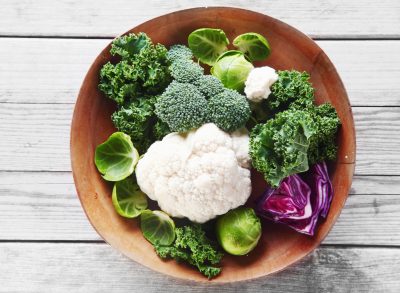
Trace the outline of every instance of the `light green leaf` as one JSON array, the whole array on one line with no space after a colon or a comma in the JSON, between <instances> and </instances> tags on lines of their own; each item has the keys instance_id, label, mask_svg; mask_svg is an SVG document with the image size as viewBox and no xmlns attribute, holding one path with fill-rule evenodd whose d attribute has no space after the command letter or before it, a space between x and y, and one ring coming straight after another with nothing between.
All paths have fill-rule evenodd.
<instances>
[{"instance_id":1,"label":"light green leaf","mask_svg":"<svg viewBox=\"0 0 400 293\"><path fill-rule=\"evenodd\" d=\"M103 143L97 146L95 153L95 164L99 171L103 176L104 179L108 181L119 181L124 179L133 173L135 167L139 159L139 155L136 149L133 145L130 137L122 132L115 132Z\"/></svg>"},{"instance_id":2,"label":"light green leaf","mask_svg":"<svg viewBox=\"0 0 400 293\"><path fill-rule=\"evenodd\" d=\"M140 189L136 182L132 179L128 177L122 181L116 182L113 189L112 196L112 201L115 208L118 214L124 217L129 218L133 218L139 216L143 210L147 209L147 199L146 195Z\"/></svg>"},{"instance_id":3,"label":"light green leaf","mask_svg":"<svg viewBox=\"0 0 400 293\"><path fill-rule=\"evenodd\" d=\"M233 44L236 47L241 51L248 57L250 61L264 60L270 53L270 47L268 42L261 34L251 32L240 35L234 39Z\"/></svg>"},{"instance_id":4,"label":"light green leaf","mask_svg":"<svg viewBox=\"0 0 400 293\"><path fill-rule=\"evenodd\" d=\"M205 28L201 28L194 31L188 36L188 44L194 55L197 58L202 62L211 66L212 66L220 55L227 50L227 45L230 43L224 32L220 29Z\"/></svg>"},{"instance_id":5,"label":"light green leaf","mask_svg":"<svg viewBox=\"0 0 400 293\"><path fill-rule=\"evenodd\" d=\"M153 244L164 245L168 245L172 244L175 239L175 225L172 219L165 213L161 211L154 211L146 210L141 213L140 221L141 219L141 229L144 236L149 242Z\"/></svg>"}]
</instances>

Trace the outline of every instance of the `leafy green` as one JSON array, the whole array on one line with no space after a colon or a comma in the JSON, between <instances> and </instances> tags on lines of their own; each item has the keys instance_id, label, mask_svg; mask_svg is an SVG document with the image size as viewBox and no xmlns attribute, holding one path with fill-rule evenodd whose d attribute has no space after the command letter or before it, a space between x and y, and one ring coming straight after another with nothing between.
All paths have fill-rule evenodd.
<instances>
[{"instance_id":1,"label":"leafy green","mask_svg":"<svg viewBox=\"0 0 400 293\"><path fill-rule=\"evenodd\" d=\"M145 194L140 190L138 184L131 178L129 177L121 181L115 183L113 188L112 195L112 201L115 208L118 214L124 217L129 218L134 218L140 215L142 211L147 208L147 198Z\"/></svg>"},{"instance_id":2,"label":"leafy green","mask_svg":"<svg viewBox=\"0 0 400 293\"><path fill-rule=\"evenodd\" d=\"M336 158L337 150L337 146L335 142L338 129L340 125L340 121L337 115L335 108L330 104L326 103L319 106L314 106L309 108L309 111L314 122L316 129L316 133L312 136L311 136L309 149L308 152L308 156L309 164L313 165L316 163L328 160L333 160Z\"/></svg>"},{"instance_id":3,"label":"leafy green","mask_svg":"<svg viewBox=\"0 0 400 293\"><path fill-rule=\"evenodd\" d=\"M139 158L139 154L133 145L129 136L121 132L115 132L103 143L97 146L95 152L95 164L101 174L103 174L103 178L108 181L120 181L132 174Z\"/></svg>"},{"instance_id":4,"label":"leafy green","mask_svg":"<svg viewBox=\"0 0 400 293\"><path fill-rule=\"evenodd\" d=\"M252 159L253 166L264 175L265 180L273 187L278 186L281 180L289 175L306 171L309 169L307 154L310 143L311 136L318 132L311 115L306 111L292 109L277 114L274 118L269 120L264 124L259 124L254 127L250 134L250 155Z\"/></svg>"},{"instance_id":5,"label":"leafy green","mask_svg":"<svg viewBox=\"0 0 400 293\"><path fill-rule=\"evenodd\" d=\"M154 105L157 97L145 97L143 98L139 98L135 100L127 107L122 107L117 111L113 113L111 118L115 126L118 130L127 134L131 137L133 143L141 154L145 152L148 148L156 139L152 135L153 127L156 122L156 118L154 112Z\"/></svg>"},{"instance_id":6,"label":"leafy green","mask_svg":"<svg viewBox=\"0 0 400 293\"><path fill-rule=\"evenodd\" d=\"M267 100L267 105L270 110L278 110L282 111L290 107L295 108L301 109L312 105L314 100L314 89L312 85L309 80L310 78L309 74L305 72L301 72L294 70L286 70L282 71L278 71L278 80L272 85L271 90L271 94Z\"/></svg>"},{"instance_id":7,"label":"leafy green","mask_svg":"<svg viewBox=\"0 0 400 293\"><path fill-rule=\"evenodd\" d=\"M234 39L233 44L236 47L246 55L250 61L264 60L270 53L270 47L268 42L261 34L255 33L250 32L250 33L241 34Z\"/></svg>"},{"instance_id":8,"label":"leafy green","mask_svg":"<svg viewBox=\"0 0 400 293\"><path fill-rule=\"evenodd\" d=\"M216 276L221 272L221 268L215 266L221 261L223 254L217 250L214 244L206 236L200 225L192 225L175 229L176 237L175 242L169 246L165 246L158 244L155 245L155 249L158 255L162 258L172 258L181 262L186 262L196 267L203 274L209 278L212 278Z\"/></svg>"},{"instance_id":9,"label":"leafy green","mask_svg":"<svg viewBox=\"0 0 400 293\"><path fill-rule=\"evenodd\" d=\"M192 32L188 37L188 44L194 55L198 59L202 62L211 66L212 66L220 55L227 50L227 45L230 43L224 32L220 29L205 28L201 28Z\"/></svg>"},{"instance_id":10,"label":"leafy green","mask_svg":"<svg viewBox=\"0 0 400 293\"><path fill-rule=\"evenodd\" d=\"M250 116L250 109L249 104L245 96L241 95L237 91L226 89L221 93L214 96L209 99L208 104L208 114L209 120L215 124L221 129L225 131L230 132L240 128L244 126L248 120Z\"/></svg>"},{"instance_id":11,"label":"leafy green","mask_svg":"<svg viewBox=\"0 0 400 293\"><path fill-rule=\"evenodd\" d=\"M123 59L130 59L134 55L139 53L145 46L151 45L151 41L149 37L144 33L139 33L138 35L132 34L127 35L116 38L112 43L110 53L113 55L119 55Z\"/></svg>"},{"instance_id":12,"label":"leafy green","mask_svg":"<svg viewBox=\"0 0 400 293\"><path fill-rule=\"evenodd\" d=\"M105 93L109 98L113 100L120 106L128 104L135 99L147 95L156 95L162 92L172 79L168 70L170 63L167 59L167 50L163 45L159 44L154 45L146 34L142 33L137 35L131 34L114 39L110 53L120 56L122 60L115 64L108 62L100 69L100 78L99 89Z\"/></svg>"},{"instance_id":13,"label":"leafy green","mask_svg":"<svg viewBox=\"0 0 400 293\"><path fill-rule=\"evenodd\" d=\"M167 123L162 122L164 121L158 120L154 126L153 129L153 134L156 140L160 140L165 136L170 133L171 133L171 131Z\"/></svg>"},{"instance_id":14,"label":"leafy green","mask_svg":"<svg viewBox=\"0 0 400 293\"><path fill-rule=\"evenodd\" d=\"M175 236L175 225L173 220L165 213L161 211L154 211L146 210L141 212L140 222L142 232L144 236L148 241L154 245L170 245L174 242Z\"/></svg>"},{"instance_id":15,"label":"leafy green","mask_svg":"<svg viewBox=\"0 0 400 293\"><path fill-rule=\"evenodd\" d=\"M165 123L167 123L169 128L173 131L181 132L185 132L195 128L199 127L207 121L207 101L198 89L194 85L187 83L180 83L176 81L173 81L160 97L155 105L155 112L160 119Z\"/></svg>"},{"instance_id":16,"label":"leafy green","mask_svg":"<svg viewBox=\"0 0 400 293\"><path fill-rule=\"evenodd\" d=\"M211 69L211 74L221 80L221 81L225 87L239 91L243 91L247 77L250 72L254 67L245 57L243 53L239 51L227 51L218 58L214 65Z\"/></svg>"}]
</instances>

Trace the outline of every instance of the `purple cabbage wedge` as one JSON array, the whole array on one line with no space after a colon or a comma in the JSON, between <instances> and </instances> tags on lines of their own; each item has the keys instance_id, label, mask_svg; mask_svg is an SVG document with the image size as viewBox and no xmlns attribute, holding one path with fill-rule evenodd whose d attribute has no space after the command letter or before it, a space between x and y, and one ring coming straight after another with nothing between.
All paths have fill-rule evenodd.
<instances>
[{"instance_id":1,"label":"purple cabbage wedge","mask_svg":"<svg viewBox=\"0 0 400 293\"><path fill-rule=\"evenodd\" d=\"M316 226L319 216L326 218L331 204L333 193L333 188L328 173L327 167L325 161L314 165L307 173L305 182L297 173L283 179L279 187L275 189L268 187L258 204L257 212L261 216L276 222L285 224L297 231L309 235L314 235Z\"/></svg>"}]
</instances>

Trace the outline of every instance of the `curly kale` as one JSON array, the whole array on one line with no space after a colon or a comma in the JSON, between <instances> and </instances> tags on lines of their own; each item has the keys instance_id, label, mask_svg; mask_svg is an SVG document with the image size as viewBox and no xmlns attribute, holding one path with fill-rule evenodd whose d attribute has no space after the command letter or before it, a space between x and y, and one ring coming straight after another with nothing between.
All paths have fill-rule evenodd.
<instances>
[{"instance_id":1,"label":"curly kale","mask_svg":"<svg viewBox=\"0 0 400 293\"><path fill-rule=\"evenodd\" d=\"M177 60L171 63L170 69L171 75L176 81L184 83L189 83L193 82L203 76L204 73L204 69L198 64L190 60Z\"/></svg>"},{"instance_id":2,"label":"curly kale","mask_svg":"<svg viewBox=\"0 0 400 293\"><path fill-rule=\"evenodd\" d=\"M186 83L180 83L176 81L173 81L160 97L155 105L155 113L163 122L168 124L169 128L173 131L181 132L185 132L195 128L197 128L204 124L207 120L207 101L198 89L194 85Z\"/></svg>"},{"instance_id":3,"label":"curly kale","mask_svg":"<svg viewBox=\"0 0 400 293\"><path fill-rule=\"evenodd\" d=\"M284 110L290 107L299 109L311 106L314 100L314 89L311 84L309 80L310 77L308 73L304 72L300 72L295 70L286 70L282 71L278 71L278 80L272 85L271 90L271 94L267 100L267 105L270 110Z\"/></svg>"},{"instance_id":4,"label":"curly kale","mask_svg":"<svg viewBox=\"0 0 400 293\"><path fill-rule=\"evenodd\" d=\"M225 88L220 80L214 76L210 75L203 75L199 78L198 78L192 82L207 99L209 99L221 93L225 90Z\"/></svg>"},{"instance_id":5,"label":"curly kale","mask_svg":"<svg viewBox=\"0 0 400 293\"><path fill-rule=\"evenodd\" d=\"M99 89L105 93L109 98L117 102L118 106L126 105L135 99L145 95L156 95L161 93L171 81L169 70L170 63L167 59L167 50L163 45L159 44L154 45L145 33L141 33L137 35L131 34L115 39L112 44L111 54L120 56L122 60L115 64L109 62L104 65L100 71L100 78Z\"/></svg>"},{"instance_id":6,"label":"curly kale","mask_svg":"<svg viewBox=\"0 0 400 293\"><path fill-rule=\"evenodd\" d=\"M167 58L172 62L179 60L192 60L193 58L193 54L192 52L187 46L178 44L170 47L167 54Z\"/></svg>"},{"instance_id":7,"label":"curly kale","mask_svg":"<svg viewBox=\"0 0 400 293\"><path fill-rule=\"evenodd\" d=\"M250 154L254 167L263 174L267 182L274 187L278 186L282 179L292 174L307 171L310 165L326 160L332 160L336 158L337 148L335 142L336 135L340 122L335 110L330 104L325 104L318 106L313 105L300 110L294 108L278 113L274 118L269 120L264 124L258 124L252 130L250 136Z\"/></svg>"},{"instance_id":8,"label":"curly kale","mask_svg":"<svg viewBox=\"0 0 400 293\"><path fill-rule=\"evenodd\" d=\"M154 126L153 129L153 134L156 140L161 140L163 137L172 132L169 127L168 124L165 123L160 120L158 120Z\"/></svg>"},{"instance_id":9,"label":"curly kale","mask_svg":"<svg viewBox=\"0 0 400 293\"><path fill-rule=\"evenodd\" d=\"M163 139L162 138L167 134L171 132L167 125L158 120L158 119L154 112L154 105L158 97L154 96L138 98L126 107L122 107L117 111L113 113L111 118L116 128L130 136L135 147L141 155L143 154L154 141Z\"/></svg>"},{"instance_id":10,"label":"curly kale","mask_svg":"<svg viewBox=\"0 0 400 293\"><path fill-rule=\"evenodd\" d=\"M263 173L266 181L273 187L277 187L282 179L293 174L307 171L309 167L307 154L310 143L310 138L318 131L311 116L307 111L292 109L277 114L274 118L269 120L264 124L259 124L254 127L250 134L250 154L254 168Z\"/></svg>"},{"instance_id":11,"label":"curly kale","mask_svg":"<svg viewBox=\"0 0 400 293\"><path fill-rule=\"evenodd\" d=\"M308 159L310 165L327 160L335 160L337 153L337 146L335 142L338 129L340 125L340 121L337 115L335 108L330 104L322 104L322 105L309 108L309 112L312 118L317 129L316 133L312 136L311 136L309 149L308 152Z\"/></svg>"},{"instance_id":12,"label":"curly kale","mask_svg":"<svg viewBox=\"0 0 400 293\"><path fill-rule=\"evenodd\" d=\"M176 239L172 246L165 246L155 245L156 253L162 258L172 258L181 262L186 262L194 266L196 266L199 271L210 279L216 276L221 272L221 268L215 266L221 261L223 254L217 250L215 244L206 237L205 233L199 225L193 225L189 226L185 226L180 228L176 228Z\"/></svg>"},{"instance_id":13,"label":"curly kale","mask_svg":"<svg viewBox=\"0 0 400 293\"><path fill-rule=\"evenodd\" d=\"M240 128L244 126L248 120L251 113L248 101L247 101L246 97L240 94L234 90L226 89L221 93L210 98L208 102L208 112L209 120L215 124L221 129L225 131L230 132Z\"/></svg>"}]
</instances>

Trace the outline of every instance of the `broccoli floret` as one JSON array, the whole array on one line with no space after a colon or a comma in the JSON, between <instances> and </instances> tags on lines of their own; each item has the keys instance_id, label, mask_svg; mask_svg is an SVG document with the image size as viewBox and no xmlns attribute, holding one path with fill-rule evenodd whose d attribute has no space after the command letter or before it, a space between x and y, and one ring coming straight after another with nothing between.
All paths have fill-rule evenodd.
<instances>
[{"instance_id":1,"label":"broccoli floret","mask_svg":"<svg viewBox=\"0 0 400 293\"><path fill-rule=\"evenodd\" d=\"M165 123L167 123L171 131L184 132L199 127L207 121L207 101L198 89L194 85L186 83L180 83L176 81L173 81L159 98L155 106L155 114Z\"/></svg>"},{"instance_id":2,"label":"broccoli floret","mask_svg":"<svg viewBox=\"0 0 400 293\"><path fill-rule=\"evenodd\" d=\"M308 158L310 165L323 161L328 160L333 160L336 158L337 150L337 146L335 142L337 130L340 125L340 121L337 115L335 108L330 104L321 104L323 105L310 107L309 111L313 119L314 123L317 128L316 135L311 136L309 149L308 150Z\"/></svg>"},{"instance_id":3,"label":"broccoli floret","mask_svg":"<svg viewBox=\"0 0 400 293\"><path fill-rule=\"evenodd\" d=\"M193 54L192 52L187 46L178 44L179 45L175 45L171 46L167 54L167 58L172 62L174 62L178 60L192 60L193 58Z\"/></svg>"},{"instance_id":4,"label":"broccoli floret","mask_svg":"<svg viewBox=\"0 0 400 293\"><path fill-rule=\"evenodd\" d=\"M314 100L314 90L309 80L310 77L308 73L294 70L290 71L286 70L284 71L278 71L278 80L272 85L271 90L271 94L267 100L267 104L270 110L278 110L282 111L290 107L300 109L311 106Z\"/></svg>"},{"instance_id":5,"label":"broccoli floret","mask_svg":"<svg viewBox=\"0 0 400 293\"><path fill-rule=\"evenodd\" d=\"M144 98L137 99L127 107L121 107L121 109L112 114L112 120L116 128L130 136L135 147L140 153L144 153L154 140L152 135L154 123L156 122L156 118L154 114L154 104L156 100L156 97L150 97Z\"/></svg>"},{"instance_id":6,"label":"broccoli floret","mask_svg":"<svg viewBox=\"0 0 400 293\"><path fill-rule=\"evenodd\" d=\"M208 99L223 92L225 89L221 81L217 78L211 75L204 75L194 81L193 83L205 96Z\"/></svg>"},{"instance_id":7,"label":"broccoli floret","mask_svg":"<svg viewBox=\"0 0 400 293\"><path fill-rule=\"evenodd\" d=\"M191 83L198 79L202 77L204 73L204 69L198 64L190 60L178 60L174 62L173 62L170 67L170 72L173 78L177 81L183 83Z\"/></svg>"},{"instance_id":8,"label":"broccoli floret","mask_svg":"<svg viewBox=\"0 0 400 293\"><path fill-rule=\"evenodd\" d=\"M246 97L240 94L234 90L226 89L221 93L210 98L208 102L208 107L209 117L210 121L216 124L220 128L225 131L230 132L240 128L244 126L249 118L251 113L248 101L247 101Z\"/></svg>"}]
</instances>

